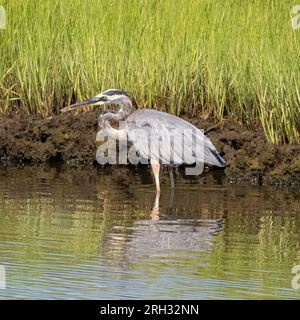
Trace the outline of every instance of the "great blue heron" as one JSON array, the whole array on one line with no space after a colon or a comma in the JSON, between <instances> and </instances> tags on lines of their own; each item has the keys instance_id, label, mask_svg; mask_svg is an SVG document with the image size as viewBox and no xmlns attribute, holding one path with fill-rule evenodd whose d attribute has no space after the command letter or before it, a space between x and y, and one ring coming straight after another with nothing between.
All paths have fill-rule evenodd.
<instances>
[{"instance_id":1,"label":"great blue heron","mask_svg":"<svg viewBox=\"0 0 300 320\"><path fill-rule=\"evenodd\" d=\"M160 194L160 189L159 172L161 163L169 163L166 154L166 150L171 148L176 160L170 163L170 169L171 188L174 188L173 166L179 164L191 165L200 162L219 167L225 167L225 160L220 156L210 140L205 136L203 132L188 122L176 116L151 109L141 109L134 111L131 100L127 93L117 89L109 89L87 100L73 104L61 110L63 112L87 105L119 105L119 110L107 110L99 115L99 127L115 137L120 136L121 133L126 136L129 142L131 141L138 153L144 158L150 160L151 167L154 175L157 193ZM164 138L159 152L152 155L147 152L149 141L137 140L132 136L132 132L138 128L144 129L149 135L151 130L157 130L162 138ZM172 130L184 140L185 153L177 146L171 143L170 137L167 137ZM113 123L124 121L127 123L126 131L114 128ZM195 153L194 150L188 155L187 154L190 150L198 147L200 144L200 154ZM188 130L192 131L192 135L187 134Z\"/></svg>"}]
</instances>

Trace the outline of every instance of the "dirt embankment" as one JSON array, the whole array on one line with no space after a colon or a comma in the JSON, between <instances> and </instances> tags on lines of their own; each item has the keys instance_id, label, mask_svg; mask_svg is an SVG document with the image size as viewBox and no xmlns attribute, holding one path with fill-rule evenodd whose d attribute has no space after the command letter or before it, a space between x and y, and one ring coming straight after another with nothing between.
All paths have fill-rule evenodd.
<instances>
[{"instance_id":1,"label":"dirt embankment","mask_svg":"<svg viewBox=\"0 0 300 320\"><path fill-rule=\"evenodd\" d=\"M75 113L65 113L53 117L43 118L37 116L15 115L0 118L0 164L11 164L23 162L29 162L33 163L62 161L71 165L86 165L96 164L95 157L97 146L95 137L98 129L97 120L98 111ZM215 123L199 120L190 121L196 125L208 131L208 135L226 161L225 174L233 181L245 181L257 184L300 185L300 145L274 145L267 142L261 129L253 131L226 121L220 126L213 127Z\"/></svg>"}]
</instances>

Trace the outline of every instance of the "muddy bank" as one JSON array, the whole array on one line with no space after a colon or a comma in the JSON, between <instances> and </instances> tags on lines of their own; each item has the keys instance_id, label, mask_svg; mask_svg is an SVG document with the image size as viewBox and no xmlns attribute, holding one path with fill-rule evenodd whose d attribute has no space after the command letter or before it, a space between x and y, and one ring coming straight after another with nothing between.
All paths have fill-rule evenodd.
<instances>
[{"instance_id":1,"label":"muddy bank","mask_svg":"<svg viewBox=\"0 0 300 320\"><path fill-rule=\"evenodd\" d=\"M66 113L44 119L38 116L18 115L11 115L4 117L0 117L0 164L30 163L61 162L70 165L96 165L95 156L97 145L95 138L98 128L97 119L98 111L89 111L77 113ZM236 182L246 181L255 184L300 185L300 145L274 145L267 142L261 129L251 130L227 121L216 127L214 122L189 119L195 125L208 131L208 135L226 161L225 173L229 181Z\"/></svg>"}]
</instances>

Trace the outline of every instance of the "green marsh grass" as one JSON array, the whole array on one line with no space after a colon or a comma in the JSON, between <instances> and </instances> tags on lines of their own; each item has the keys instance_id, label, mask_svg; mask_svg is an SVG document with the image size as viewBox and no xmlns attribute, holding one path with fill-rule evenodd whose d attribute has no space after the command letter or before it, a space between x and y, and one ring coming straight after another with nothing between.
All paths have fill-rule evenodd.
<instances>
[{"instance_id":1,"label":"green marsh grass","mask_svg":"<svg viewBox=\"0 0 300 320\"><path fill-rule=\"evenodd\" d=\"M251 127L262 126L268 140L275 143L300 141L299 113L300 109L300 30L293 30L291 26L291 9L297 2L281 0L139 0L63 0L7 0L0 3L6 8L7 28L0 31L0 114L16 110L45 115L54 113L74 100L79 100L110 87L122 88L130 93L139 105L152 107L179 115L185 113L195 116L211 117L217 121L228 119L246 124Z\"/></svg>"}]
</instances>

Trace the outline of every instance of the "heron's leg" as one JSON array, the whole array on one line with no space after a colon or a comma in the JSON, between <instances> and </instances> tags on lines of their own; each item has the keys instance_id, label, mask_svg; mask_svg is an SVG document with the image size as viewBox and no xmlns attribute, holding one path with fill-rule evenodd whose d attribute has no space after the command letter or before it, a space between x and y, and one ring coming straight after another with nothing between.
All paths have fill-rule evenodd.
<instances>
[{"instance_id":1,"label":"heron's leg","mask_svg":"<svg viewBox=\"0 0 300 320\"><path fill-rule=\"evenodd\" d=\"M171 189L170 197L170 201L169 204L171 209L173 210L174 206L175 193L175 189Z\"/></svg>"},{"instance_id":2,"label":"heron's leg","mask_svg":"<svg viewBox=\"0 0 300 320\"><path fill-rule=\"evenodd\" d=\"M159 176L160 166L159 162L155 160L152 160L150 161L152 170L154 175L156 187L156 190L159 195L160 192L160 185Z\"/></svg>"},{"instance_id":3,"label":"heron's leg","mask_svg":"<svg viewBox=\"0 0 300 320\"><path fill-rule=\"evenodd\" d=\"M174 167L168 167L169 175L170 177L171 189L174 189L175 187L174 171Z\"/></svg>"}]
</instances>

